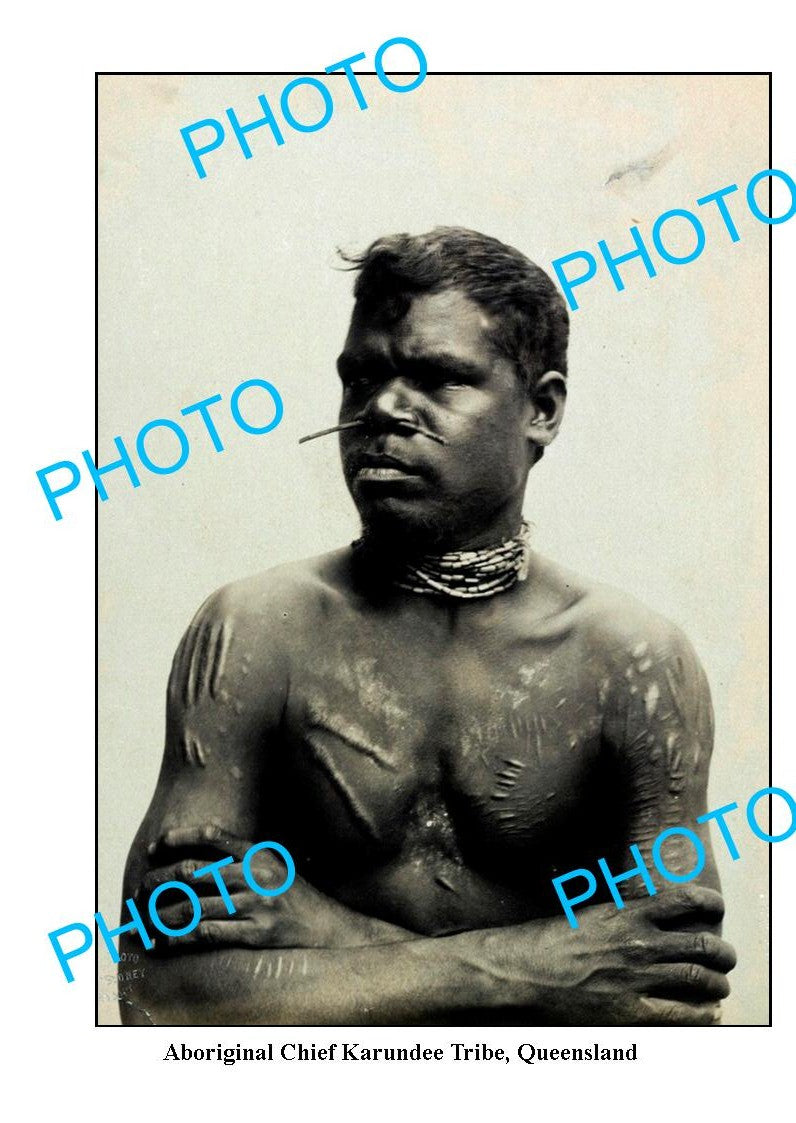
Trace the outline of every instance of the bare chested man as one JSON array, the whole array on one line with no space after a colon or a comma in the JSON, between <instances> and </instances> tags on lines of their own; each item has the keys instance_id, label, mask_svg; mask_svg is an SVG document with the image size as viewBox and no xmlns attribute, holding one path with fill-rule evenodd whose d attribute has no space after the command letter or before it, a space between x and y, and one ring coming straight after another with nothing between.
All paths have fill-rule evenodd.
<instances>
[{"instance_id":1,"label":"bare chested man","mask_svg":"<svg viewBox=\"0 0 796 1123\"><path fill-rule=\"evenodd\" d=\"M580 578L531 551L521 526L527 473L559 430L566 394L567 312L548 276L515 250L469 230L443 229L424 236L382 238L359 259L355 310L338 366L343 388L340 440L345 478L364 525L359 545L230 584L204 602L176 654L169 686L165 756L155 796L131 850L123 892L144 904L153 888L230 853L237 859L223 871L237 913L229 913L211 878L191 882L203 896L203 920L192 933L147 953L142 978L125 987L121 1014L128 1023L341 1024L714 1024L735 953L718 935L722 905L706 827L699 827L709 858L697 883L649 897L639 878L623 883L624 911L605 898L580 911L580 928L569 928L550 878L605 856L616 874L634 865L627 847L636 842L647 859L659 831L703 814L713 729L706 678L687 640L674 626L623 595ZM240 860L252 841L281 842L295 858L298 877L284 895L263 899L242 879ZM171 928L185 924L191 907L162 895L158 913ZM674 837L664 859L673 871L693 864ZM262 857L258 877L283 880L279 859Z\"/></svg>"}]
</instances>

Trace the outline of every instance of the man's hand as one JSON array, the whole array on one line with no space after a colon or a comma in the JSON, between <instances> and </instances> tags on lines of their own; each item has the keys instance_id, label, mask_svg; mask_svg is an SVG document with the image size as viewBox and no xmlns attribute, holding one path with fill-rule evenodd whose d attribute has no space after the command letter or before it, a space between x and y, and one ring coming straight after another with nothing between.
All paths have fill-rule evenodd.
<instances>
[{"instance_id":1,"label":"man's hand","mask_svg":"<svg viewBox=\"0 0 796 1123\"><path fill-rule=\"evenodd\" d=\"M146 914L146 904L152 891L168 881L180 881L190 886L202 901L202 919L192 932L180 937L157 937L158 947L178 952L190 946L214 947L287 948L355 947L415 939L413 934L393 925L355 913L297 877L286 892L269 898L256 893L244 877L242 859L252 845L212 824L202 827L176 828L165 832L151 850L166 863L151 870L144 878L136 895L138 907ZM278 888L285 880L285 864L270 850L255 853L250 865L250 877L263 888ZM170 893L167 889L157 900L157 913L165 926L176 930L186 926L193 917L192 905L181 893L177 903L168 904ZM231 915L212 874L194 878L193 872L227 855L236 860L219 871L235 910ZM205 857L184 857L186 851ZM182 860L174 860L181 851Z\"/></svg>"},{"instance_id":2,"label":"man's hand","mask_svg":"<svg viewBox=\"0 0 796 1123\"><path fill-rule=\"evenodd\" d=\"M718 891L695 885L664 892L656 897L628 901L622 911L607 903L582 910L580 927L573 931L562 918L534 921L526 925L485 933L484 949L500 990L505 986L507 995L520 995L530 982L530 1005L541 1012L549 1024L594 1025L710 1025L719 1022L719 1002L730 993L726 975L737 963L733 948L708 929L720 921L725 907ZM701 930L681 930L699 923Z\"/></svg>"}]
</instances>

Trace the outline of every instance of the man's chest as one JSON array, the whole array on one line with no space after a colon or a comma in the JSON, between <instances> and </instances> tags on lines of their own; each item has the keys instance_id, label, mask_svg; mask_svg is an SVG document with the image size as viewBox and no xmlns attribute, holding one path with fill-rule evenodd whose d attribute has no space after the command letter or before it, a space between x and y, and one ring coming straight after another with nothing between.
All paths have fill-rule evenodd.
<instances>
[{"instance_id":1,"label":"man's chest","mask_svg":"<svg viewBox=\"0 0 796 1123\"><path fill-rule=\"evenodd\" d=\"M340 855L367 855L369 859L432 849L468 864L494 865L496 859L518 860L545 839L565 831L599 769L601 717L607 683L579 658L573 645L454 643L427 649L388 633L358 638L355 655L338 645L323 645L292 671L279 773L286 799L301 817L303 837Z\"/></svg>"}]
</instances>

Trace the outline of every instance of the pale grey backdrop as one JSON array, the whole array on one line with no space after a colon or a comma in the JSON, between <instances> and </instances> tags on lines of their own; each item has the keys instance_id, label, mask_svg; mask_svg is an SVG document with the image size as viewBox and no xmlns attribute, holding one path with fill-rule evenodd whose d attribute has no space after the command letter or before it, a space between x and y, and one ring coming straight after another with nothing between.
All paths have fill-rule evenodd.
<instances>
[{"instance_id":1,"label":"pale grey backdrop","mask_svg":"<svg viewBox=\"0 0 796 1123\"><path fill-rule=\"evenodd\" d=\"M260 91L275 103L288 77L107 77L100 80L100 461L115 459L112 437L122 435L131 447L141 426L156 417L179 418L179 408L257 376L274 382L285 400L285 421L270 435L253 437L236 430L225 404L216 411L228 451L217 455L194 419L191 458L178 474L159 478L142 471L142 487L133 491L118 471L107 481L112 498L100 508L99 807L100 910L116 917L125 855L154 789L162 750L165 686L174 647L201 599L222 583L289 559L334 548L356 535L357 522L340 477L334 438L298 448L298 436L335 421L338 395L334 367L350 311L350 275L335 271L335 247L360 248L382 233L459 223L498 236L547 267L553 258L604 239L619 253L632 247L627 228L636 221L647 235L657 215L734 181L740 243L732 244L718 217L706 212L707 247L699 260L649 279L638 261L624 268L628 291L618 294L606 277L581 289L583 308L572 316L570 402L560 438L532 474L526 507L538 548L572 567L625 589L685 627L704 663L713 689L717 734L709 804L740 801L767 782L767 229L750 216L741 197L748 178L768 163L767 79L761 77L430 77L413 93L391 95L372 76L361 79L371 108L359 112L343 82L335 83L336 114L322 133L290 133L278 150L263 129L250 137L255 156L245 162L232 139L208 160L209 178L199 182L179 138L179 127L234 107L242 120L255 119ZM724 1020L755 1025L768 1019L767 847L739 827L742 860L732 864L717 846L728 911L726 931L741 955ZM113 1005L103 1002L101 1021L116 1022Z\"/></svg>"}]
</instances>

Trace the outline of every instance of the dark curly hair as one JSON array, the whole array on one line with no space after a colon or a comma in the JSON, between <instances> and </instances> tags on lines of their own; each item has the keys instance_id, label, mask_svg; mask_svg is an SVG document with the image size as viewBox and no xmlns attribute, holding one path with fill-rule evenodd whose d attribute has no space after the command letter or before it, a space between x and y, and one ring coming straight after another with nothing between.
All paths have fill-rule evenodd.
<instances>
[{"instance_id":1,"label":"dark curly hair","mask_svg":"<svg viewBox=\"0 0 796 1123\"><path fill-rule=\"evenodd\" d=\"M407 312L411 295L436 292L448 288L459 288L494 317L493 343L514 364L517 375L529 389L544 372L554 369L566 376L569 317L564 300L547 274L520 252L494 238L462 227L440 227L421 235L397 234L377 239L361 255L339 254L358 274L354 289L355 301L365 311L386 305L397 319Z\"/></svg>"}]
</instances>

